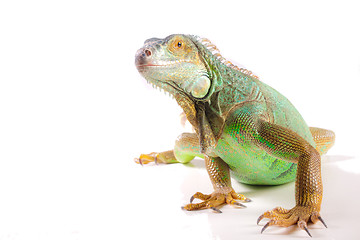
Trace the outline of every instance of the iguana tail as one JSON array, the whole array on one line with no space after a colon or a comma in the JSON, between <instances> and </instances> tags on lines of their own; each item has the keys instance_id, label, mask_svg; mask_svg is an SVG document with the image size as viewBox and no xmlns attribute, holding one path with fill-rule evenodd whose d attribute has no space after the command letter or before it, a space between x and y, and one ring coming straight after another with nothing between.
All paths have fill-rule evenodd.
<instances>
[{"instance_id":1,"label":"iguana tail","mask_svg":"<svg viewBox=\"0 0 360 240\"><path fill-rule=\"evenodd\" d=\"M335 139L335 134L333 131L320 128L313 127L309 127L310 131L316 144L316 150L321 154L319 155L323 155L334 145Z\"/></svg>"}]
</instances>

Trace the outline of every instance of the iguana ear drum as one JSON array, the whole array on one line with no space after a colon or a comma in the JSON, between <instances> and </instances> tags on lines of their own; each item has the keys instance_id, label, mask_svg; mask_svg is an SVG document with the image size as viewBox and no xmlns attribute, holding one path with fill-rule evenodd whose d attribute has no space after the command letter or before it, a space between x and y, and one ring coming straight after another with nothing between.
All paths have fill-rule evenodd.
<instances>
[{"instance_id":1,"label":"iguana ear drum","mask_svg":"<svg viewBox=\"0 0 360 240\"><path fill-rule=\"evenodd\" d=\"M201 98L205 97L208 92L211 85L211 82L209 78L205 76L201 76L194 81L189 90L191 91L189 91L193 97L197 98Z\"/></svg>"}]
</instances>

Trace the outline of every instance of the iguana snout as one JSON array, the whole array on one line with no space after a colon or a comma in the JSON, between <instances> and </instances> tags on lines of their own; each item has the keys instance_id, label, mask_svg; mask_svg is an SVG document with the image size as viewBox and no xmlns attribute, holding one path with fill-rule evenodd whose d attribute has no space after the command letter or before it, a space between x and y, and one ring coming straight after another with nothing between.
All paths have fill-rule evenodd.
<instances>
[{"instance_id":1,"label":"iguana snout","mask_svg":"<svg viewBox=\"0 0 360 240\"><path fill-rule=\"evenodd\" d=\"M165 42L160 39L155 38L151 38L151 39L146 40L144 44L144 47L138 50L136 54L135 60L135 64L139 71L140 70L147 66L155 66L159 65L154 63L156 63L156 56L154 57L152 52L156 52L156 48L160 48L161 44Z\"/></svg>"},{"instance_id":2,"label":"iguana snout","mask_svg":"<svg viewBox=\"0 0 360 240\"><path fill-rule=\"evenodd\" d=\"M149 64L150 60L149 62L152 52L150 49L146 49L142 48L137 51L135 60L135 64L138 69L143 67Z\"/></svg>"}]
</instances>

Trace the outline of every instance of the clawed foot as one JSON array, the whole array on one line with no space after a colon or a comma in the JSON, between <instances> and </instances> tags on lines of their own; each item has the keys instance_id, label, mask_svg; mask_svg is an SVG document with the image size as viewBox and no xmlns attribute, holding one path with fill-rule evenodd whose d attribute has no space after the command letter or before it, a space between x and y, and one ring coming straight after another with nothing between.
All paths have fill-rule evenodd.
<instances>
[{"instance_id":1,"label":"clawed foot","mask_svg":"<svg viewBox=\"0 0 360 240\"><path fill-rule=\"evenodd\" d=\"M178 162L174 154L173 150L168 150L170 151L158 152L153 152L149 154L141 154L139 158L136 158L134 159L135 163L142 164L140 165L147 164L153 162L156 164L161 164L178 163Z\"/></svg>"},{"instance_id":2,"label":"clawed foot","mask_svg":"<svg viewBox=\"0 0 360 240\"><path fill-rule=\"evenodd\" d=\"M257 221L257 225L264 218L268 218L271 220L262 228L261 233L270 226L274 225L278 226L287 227L296 224L303 230L305 230L310 237L312 237L309 231L306 223L310 220L315 224L318 220L322 222L325 227L327 226L321 217L318 211L314 210L310 207L299 206L295 206L295 207L289 210L285 209L281 207L274 208L273 210L266 212L259 217Z\"/></svg>"},{"instance_id":3,"label":"clawed foot","mask_svg":"<svg viewBox=\"0 0 360 240\"><path fill-rule=\"evenodd\" d=\"M221 213L221 212L217 207L224 204L229 204L235 206L243 207L245 208L246 206L242 204L235 200L245 201L243 202L248 202L252 201L250 199L245 197L244 195L236 193L233 189L229 191L224 193L223 191L216 191L211 194L208 195L198 192L193 195L190 200L190 204L185 205L182 209L190 211L194 210L207 209L211 209L219 213ZM199 199L203 201L199 203L192 203L194 199Z\"/></svg>"},{"instance_id":4,"label":"clawed foot","mask_svg":"<svg viewBox=\"0 0 360 240\"><path fill-rule=\"evenodd\" d=\"M157 158L158 160L158 154L160 153L154 152L153 152L149 154L141 154L139 158L134 158L135 163L140 164L140 165L147 164L153 162L156 164L158 163Z\"/></svg>"}]
</instances>

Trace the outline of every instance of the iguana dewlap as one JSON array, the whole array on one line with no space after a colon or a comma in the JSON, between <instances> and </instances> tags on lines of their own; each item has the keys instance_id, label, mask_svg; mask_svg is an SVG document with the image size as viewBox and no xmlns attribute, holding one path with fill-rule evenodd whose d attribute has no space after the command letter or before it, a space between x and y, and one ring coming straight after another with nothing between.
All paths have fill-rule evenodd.
<instances>
[{"instance_id":1,"label":"iguana dewlap","mask_svg":"<svg viewBox=\"0 0 360 240\"><path fill-rule=\"evenodd\" d=\"M182 208L189 210L211 208L219 212L221 211L216 208L224 203L245 206L235 200L250 201L244 195L236 193L231 186L230 171L234 178L243 183L261 185L278 185L296 180L296 206L288 210L278 207L261 215L258 220L269 217L269 221L262 230L263 232L269 225L288 226L296 224L310 235L307 226L308 221L316 222L319 220L325 224L320 216L320 210L323 192L321 177L321 156L334 144L335 136L332 131L318 128L309 128L294 106L281 94L261 81L250 71L237 67L222 57L216 47L209 40L190 35L172 35L162 39L153 38L145 41L143 48L137 50L135 63L140 74L152 84L170 93L183 109L189 122L193 125L196 133L183 133L176 141L174 150L164 152L141 155L137 163L147 163L153 161L168 163L178 162L187 163L197 156L205 159L205 164L215 191L208 195L197 192L192 196L191 201L195 198L202 200L202 203L190 203Z\"/></svg>"}]
</instances>

